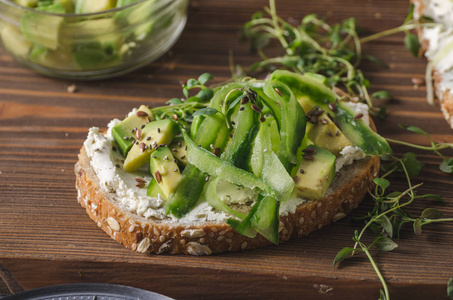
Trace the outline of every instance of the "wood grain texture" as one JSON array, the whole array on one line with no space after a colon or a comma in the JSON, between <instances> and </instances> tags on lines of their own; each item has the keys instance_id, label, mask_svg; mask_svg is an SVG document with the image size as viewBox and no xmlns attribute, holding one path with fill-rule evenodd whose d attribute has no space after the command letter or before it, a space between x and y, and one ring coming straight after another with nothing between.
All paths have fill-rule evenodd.
<instances>
[{"instance_id":1,"label":"wood grain texture","mask_svg":"<svg viewBox=\"0 0 453 300\"><path fill-rule=\"evenodd\" d=\"M338 250L352 244L353 231L360 228L345 219L298 240L258 250L207 257L159 255L144 255L127 250L112 240L93 223L77 203L73 169L80 148L90 126L105 128L110 119L122 116L132 108L144 104L155 106L164 104L170 98L182 96L180 82L209 71L218 83L229 78L228 54L231 50L236 64L249 65L259 58L249 52L247 43L239 41L239 27L250 18L251 14L267 4L265 0L191 1L187 27L178 42L169 53L154 63L123 77L95 82L76 82L77 93L67 93L67 86L74 82L42 77L16 63L4 50L0 50L0 262L25 289L70 282L100 282L126 284L151 290L181 299L281 298L297 298L303 295L310 299L330 297L337 299L377 299L380 283L365 256L358 256L332 268L332 262ZM389 117L384 121L376 121L379 132L386 137L424 144L428 143L427 139L399 128L398 124L416 125L431 133L436 140L453 141L453 133L444 120L438 106L432 107L425 102L425 86L414 89L411 79L415 77L423 78L426 64L423 59L416 59L404 48L403 35L399 34L364 45L363 52L376 56L389 64L389 69L366 63L363 70L372 83L372 91L386 89L396 97L388 106ZM431 225L425 228L422 236L415 236L410 228L404 229L397 249L390 253L372 252L389 285L394 299L445 299L448 278L453 277L453 223ZM309 13L325 14L332 23L354 15L369 34L401 25L408 10L408 0L317 0L277 0L277 5L280 16L298 19ZM437 193L446 199L443 205L426 200L416 202L410 210L417 215L427 206L442 209L447 217L453 217L453 177L442 174L437 167L439 159L430 153L415 151L426 166L424 172L414 179L414 183L424 182L420 193ZM396 190L406 189L403 176L392 179L392 188ZM371 206L367 199L352 215L363 215ZM400 155L410 149L394 145L395 154Z\"/></svg>"}]
</instances>

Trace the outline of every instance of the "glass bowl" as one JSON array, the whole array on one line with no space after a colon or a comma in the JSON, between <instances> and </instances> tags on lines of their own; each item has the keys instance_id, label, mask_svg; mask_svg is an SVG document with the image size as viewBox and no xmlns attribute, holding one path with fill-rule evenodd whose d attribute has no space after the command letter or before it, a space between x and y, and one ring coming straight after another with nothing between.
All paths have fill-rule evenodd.
<instances>
[{"instance_id":1,"label":"glass bowl","mask_svg":"<svg viewBox=\"0 0 453 300\"><path fill-rule=\"evenodd\" d=\"M47 76L71 79L86 80L107 78L124 74L155 60L168 50L176 41L184 28L187 17L187 8L188 0L139 0L129 5L100 12L84 14L66 14L45 12L22 6L8 0L0 0L0 33L3 46L17 61Z\"/></svg>"}]
</instances>

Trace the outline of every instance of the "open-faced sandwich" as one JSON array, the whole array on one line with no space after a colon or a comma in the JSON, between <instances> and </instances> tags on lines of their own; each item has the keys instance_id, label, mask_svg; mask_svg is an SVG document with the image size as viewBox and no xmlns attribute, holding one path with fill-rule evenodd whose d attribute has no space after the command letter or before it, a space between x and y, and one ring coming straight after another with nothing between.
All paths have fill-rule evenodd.
<instances>
[{"instance_id":1,"label":"open-faced sandwich","mask_svg":"<svg viewBox=\"0 0 453 300\"><path fill-rule=\"evenodd\" d=\"M198 95L184 100L174 99L169 106L153 108L144 105L131 111L125 119L111 121L105 134L94 127L90 130L75 167L79 202L95 222L114 239L132 250L158 253L167 252L200 255L256 248L285 241L293 237L302 236L345 217L364 197L379 169L379 154L391 152L388 143L375 132L365 104L352 102L347 96L340 97L330 88L325 85L322 76L312 74L304 76L286 71L275 71L265 80L250 80L230 83L212 90L205 87L204 80L190 82L191 86L202 88Z\"/></svg>"},{"instance_id":2,"label":"open-faced sandwich","mask_svg":"<svg viewBox=\"0 0 453 300\"><path fill-rule=\"evenodd\" d=\"M420 27L418 32L423 52L428 60L428 65L426 73L427 80L426 81L429 102L433 103L434 93L435 93L440 103L441 109L448 123L453 129L453 1L449 0L412 0L414 7L413 17L416 21L422 23L430 23L429 27ZM434 90L432 87L432 80L434 80Z\"/></svg>"}]
</instances>

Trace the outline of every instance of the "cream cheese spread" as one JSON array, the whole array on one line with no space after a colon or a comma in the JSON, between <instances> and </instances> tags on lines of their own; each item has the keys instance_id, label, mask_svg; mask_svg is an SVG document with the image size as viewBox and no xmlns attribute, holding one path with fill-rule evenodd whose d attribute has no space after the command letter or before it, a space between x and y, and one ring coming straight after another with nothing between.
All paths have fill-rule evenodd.
<instances>
[{"instance_id":1,"label":"cream cheese spread","mask_svg":"<svg viewBox=\"0 0 453 300\"><path fill-rule=\"evenodd\" d=\"M90 164L99 180L101 189L106 193L116 194L112 197L122 207L145 218L165 219L168 223L190 224L202 221L222 222L227 220L230 216L211 207L204 199L200 199L198 204L190 213L179 219L171 215L166 216L163 206L165 201L160 197L156 198L147 196L147 188L136 188L136 177L140 177L148 182L153 178L145 168L132 173L125 172L122 167L124 159L118 150L114 150L114 140L112 136L112 128L121 121L115 118L108 125L107 135L103 135L96 126L91 128L84 144L87 154L90 158ZM244 204L253 201L255 195L253 191L242 187L237 187L225 182L219 182L218 189L219 197L227 204ZM347 146L341 152L337 159L336 166L337 171L356 160L364 158L365 154L358 147ZM297 206L308 201L300 198L293 198L282 204L280 208L280 216L295 212ZM369 125L368 107L364 104L350 102L349 105L358 113L364 113L363 120Z\"/></svg>"}]
</instances>

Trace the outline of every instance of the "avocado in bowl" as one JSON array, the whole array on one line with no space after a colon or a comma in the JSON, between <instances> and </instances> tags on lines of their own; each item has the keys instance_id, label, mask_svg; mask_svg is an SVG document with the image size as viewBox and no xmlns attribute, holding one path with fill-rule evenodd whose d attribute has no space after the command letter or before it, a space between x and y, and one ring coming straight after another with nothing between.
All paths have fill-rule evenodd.
<instances>
[{"instance_id":1,"label":"avocado in bowl","mask_svg":"<svg viewBox=\"0 0 453 300\"><path fill-rule=\"evenodd\" d=\"M176 42L186 23L188 0L20 0L0 0L0 36L4 47L16 60L44 75L61 78L86 80L113 77L129 72L157 59Z\"/></svg>"}]
</instances>

